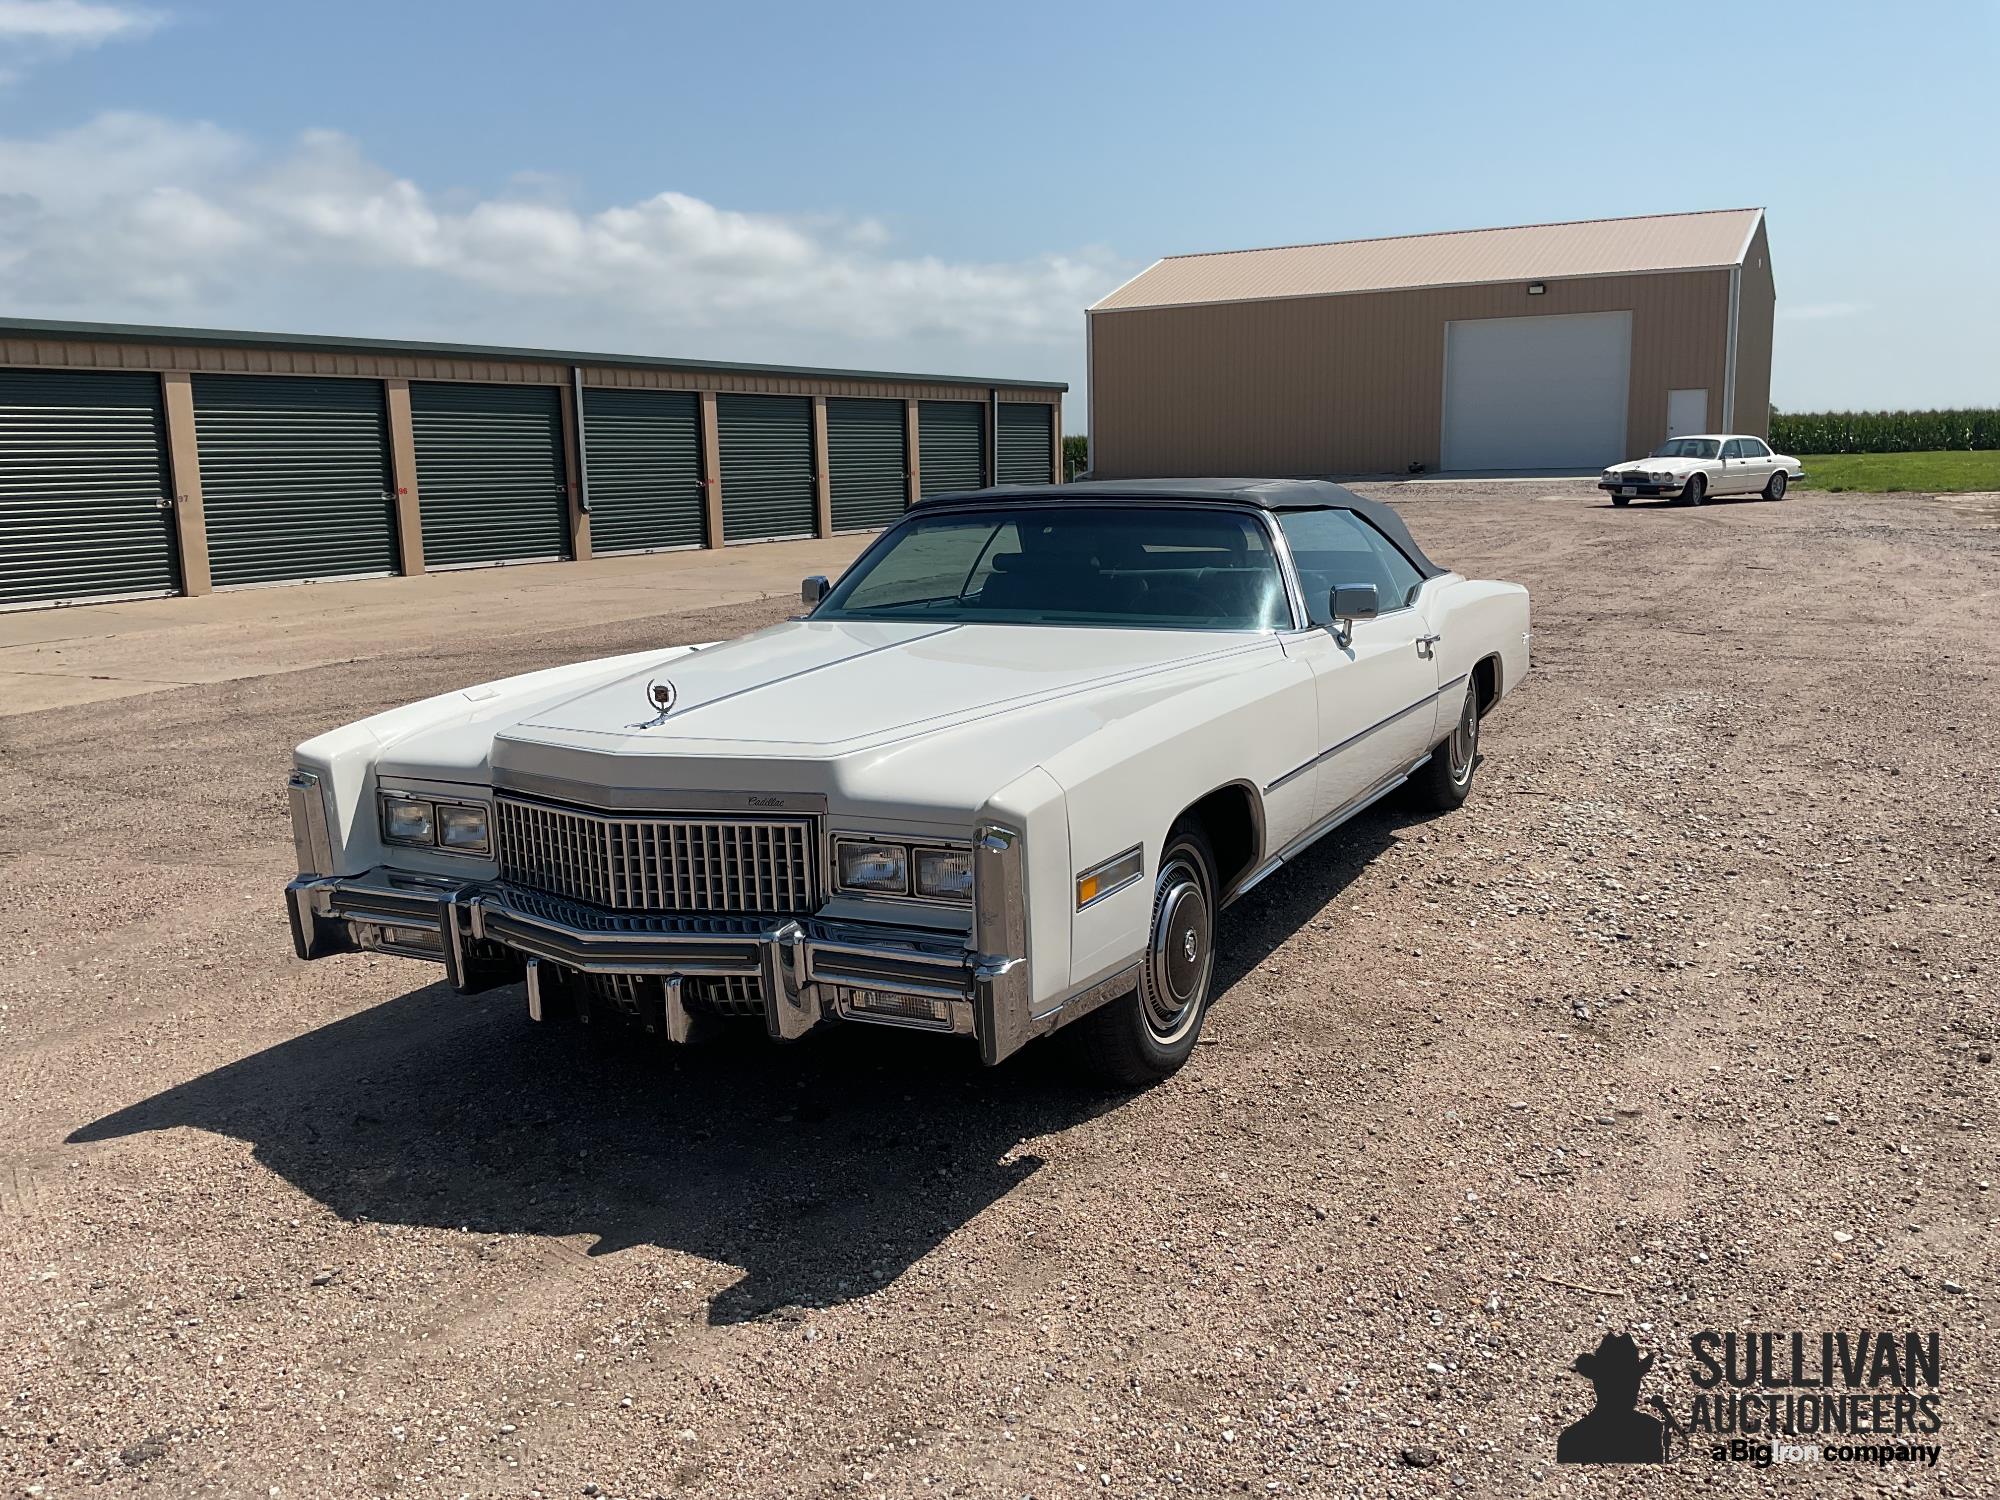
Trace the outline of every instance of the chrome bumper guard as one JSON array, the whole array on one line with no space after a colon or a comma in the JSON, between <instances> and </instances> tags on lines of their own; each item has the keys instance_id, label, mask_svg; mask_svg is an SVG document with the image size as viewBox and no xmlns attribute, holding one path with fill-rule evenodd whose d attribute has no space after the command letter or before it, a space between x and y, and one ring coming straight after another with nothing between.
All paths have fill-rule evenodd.
<instances>
[{"instance_id":1,"label":"chrome bumper guard","mask_svg":"<svg viewBox=\"0 0 2000 1500\"><path fill-rule=\"evenodd\" d=\"M670 917L616 913L496 882L461 883L376 869L358 877L299 876L286 887L295 950L303 960L361 948L440 962L454 988L468 994L527 977L532 1009L539 1009L544 964L582 974L656 977L663 981L668 1035L679 1041L688 1029L679 998L684 980L739 977L759 982L769 1034L780 1039L798 1038L828 1016L979 1037L984 1060L997 1063L1034 1033L1026 984L1025 933L1018 904L999 922L975 919L975 946L1001 935L1021 938L1021 945L996 956L978 951L959 936L922 929L836 922L807 917ZM1016 866L994 889L1020 901L1017 842L981 851L981 857Z\"/></svg>"}]
</instances>

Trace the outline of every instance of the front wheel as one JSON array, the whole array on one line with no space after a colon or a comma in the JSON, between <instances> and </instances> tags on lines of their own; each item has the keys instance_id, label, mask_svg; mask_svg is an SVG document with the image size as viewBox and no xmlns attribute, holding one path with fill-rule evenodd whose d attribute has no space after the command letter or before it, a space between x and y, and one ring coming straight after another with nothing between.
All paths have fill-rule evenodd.
<instances>
[{"instance_id":1,"label":"front wheel","mask_svg":"<svg viewBox=\"0 0 2000 1500\"><path fill-rule=\"evenodd\" d=\"M1690 476L1678 498L1678 504L1697 507L1702 505L1706 496L1707 484L1705 477L1700 472Z\"/></svg>"},{"instance_id":2,"label":"front wheel","mask_svg":"<svg viewBox=\"0 0 2000 1500\"><path fill-rule=\"evenodd\" d=\"M1149 933L1137 990L1085 1016L1074 1028L1075 1040L1090 1071L1103 1081L1119 1087L1141 1088L1170 1076L1184 1064L1197 1042L1213 985L1217 877L1208 842L1198 827L1184 822L1169 832L1159 865Z\"/></svg>"},{"instance_id":3,"label":"front wheel","mask_svg":"<svg viewBox=\"0 0 2000 1500\"><path fill-rule=\"evenodd\" d=\"M1782 469L1771 475L1763 490L1763 496L1768 500L1784 500L1788 485L1788 476Z\"/></svg>"},{"instance_id":4,"label":"front wheel","mask_svg":"<svg viewBox=\"0 0 2000 1500\"><path fill-rule=\"evenodd\" d=\"M1611 498L1611 503L1616 507L1624 508L1630 504L1630 497L1625 495L1617 494L1613 494Z\"/></svg>"},{"instance_id":5,"label":"front wheel","mask_svg":"<svg viewBox=\"0 0 2000 1500\"><path fill-rule=\"evenodd\" d=\"M1460 713L1450 736L1433 749L1432 758L1411 777L1414 801L1423 809L1440 812L1452 811L1462 805L1469 795L1478 757L1480 718L1476 683L1468 682Z\"/></svg>"}]
</instances>

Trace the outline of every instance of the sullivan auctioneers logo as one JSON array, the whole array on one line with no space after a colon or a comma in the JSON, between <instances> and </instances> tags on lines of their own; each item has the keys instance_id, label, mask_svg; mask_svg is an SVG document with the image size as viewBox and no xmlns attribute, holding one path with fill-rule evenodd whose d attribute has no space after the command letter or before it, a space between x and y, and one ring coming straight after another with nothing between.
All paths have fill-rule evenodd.
<instances>
[{"instance_id":1,"label":"sullivan auctioneers logo","mask_svg":"<svg viewBox=\"0 0 2000 1500\"><path fill-rule=\"evenodd\" d=\"M1627 1334L1607 1335L1571 1366L1595 1388L1593 1408L1561 1432L1556 1459L1563 1463L1650 1463L1705 1449L1712 1460L1750 1462L1764 1468L1776 1463L1938 1464L1942 1444L1925 1440L1940 1431L1940 1336L1935 1332L1708 1332L1695 1333L1690 1342L1692 1391L1678 1410L1658 1395L1647 1401L1657 1418L1638 1410L1640 1389L1654 1362Z\"/></svg>"}]
</instances>

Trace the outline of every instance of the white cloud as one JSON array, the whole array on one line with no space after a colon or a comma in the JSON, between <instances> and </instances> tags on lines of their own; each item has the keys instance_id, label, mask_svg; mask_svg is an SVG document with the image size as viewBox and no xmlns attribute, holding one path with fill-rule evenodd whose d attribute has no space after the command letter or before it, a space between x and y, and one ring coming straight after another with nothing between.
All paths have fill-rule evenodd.
<instances>
[{"instance_id":1,"label":"white cloud","mask_svg":"<svg viewBox=\"0 0 2000 1500\"><path fill-rule=\"evenodd\" d=\"M241 324L319 331L528 342L726 357L948 368L996 368L999 374L1073 373L1085 304L1135 269L1101 248L981 262L899 253L890 229L874 218L744 213L668 189L628 203L579 212L546 176L524 175L501 194L474 197L423 186L370 161L350 137L313 131L278 153L262 153L215 125L110 113L72 131L0 143L0 300L20 314L115 320Z\"/></svg>"},{"instance_id":2,"label":"white cloud","mask_svg":"<svg viewBox=\"0 0 2000 1500\"><path fill-rule=\"evenodd\" d=\"M1813 321L1851 317L1867 311L1869 304L1846 301L1795 306L1781 305L1776 313L1779 318L1806 321Z\"/></svg>"},{"instance_id":3,"label":"white cloud","mask_svg":"<svg viewBox=\"0 0 2000 1500\"><path fill-rule=\"evenodd\" d=\"M0 82L11 82L33 66L101 45L107 41L135 39L156 29L163 19L155 12L134 7L81 0L0 0Z\"/></svg>"}]
</instances>

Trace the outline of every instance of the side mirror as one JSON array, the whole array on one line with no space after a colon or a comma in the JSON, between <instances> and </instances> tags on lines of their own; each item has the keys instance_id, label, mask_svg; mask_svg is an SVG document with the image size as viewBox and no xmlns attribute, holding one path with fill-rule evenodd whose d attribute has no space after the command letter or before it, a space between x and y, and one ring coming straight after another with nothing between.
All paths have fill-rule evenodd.
<instances>
[{"instance_id":1,"label":"side mirror","mask_svg":"<svg viewBox=\"0 0 2000 1500\"><path fill-rule=\"evenodd\" d=\"M823 575L812 575L803 579L800 590L801 602L808 606L815 606L825 598L830 587L827 577Z\"/></svg>"},{"instance_id":2,"label":"side mirror","mask_svg":"<svg viewBox=\"0 0 2000 1500\"><path fill-rule=\"evenodd\" d=\"M1372 584L1337 585L1329 591L1329 613L1333 620L1333 633L1337 643L1344 649L1350 644L1352 636L1351 627L1355 620L1374 618L1380 613L1377 587Z\"/></svg>"}]
</instances>

